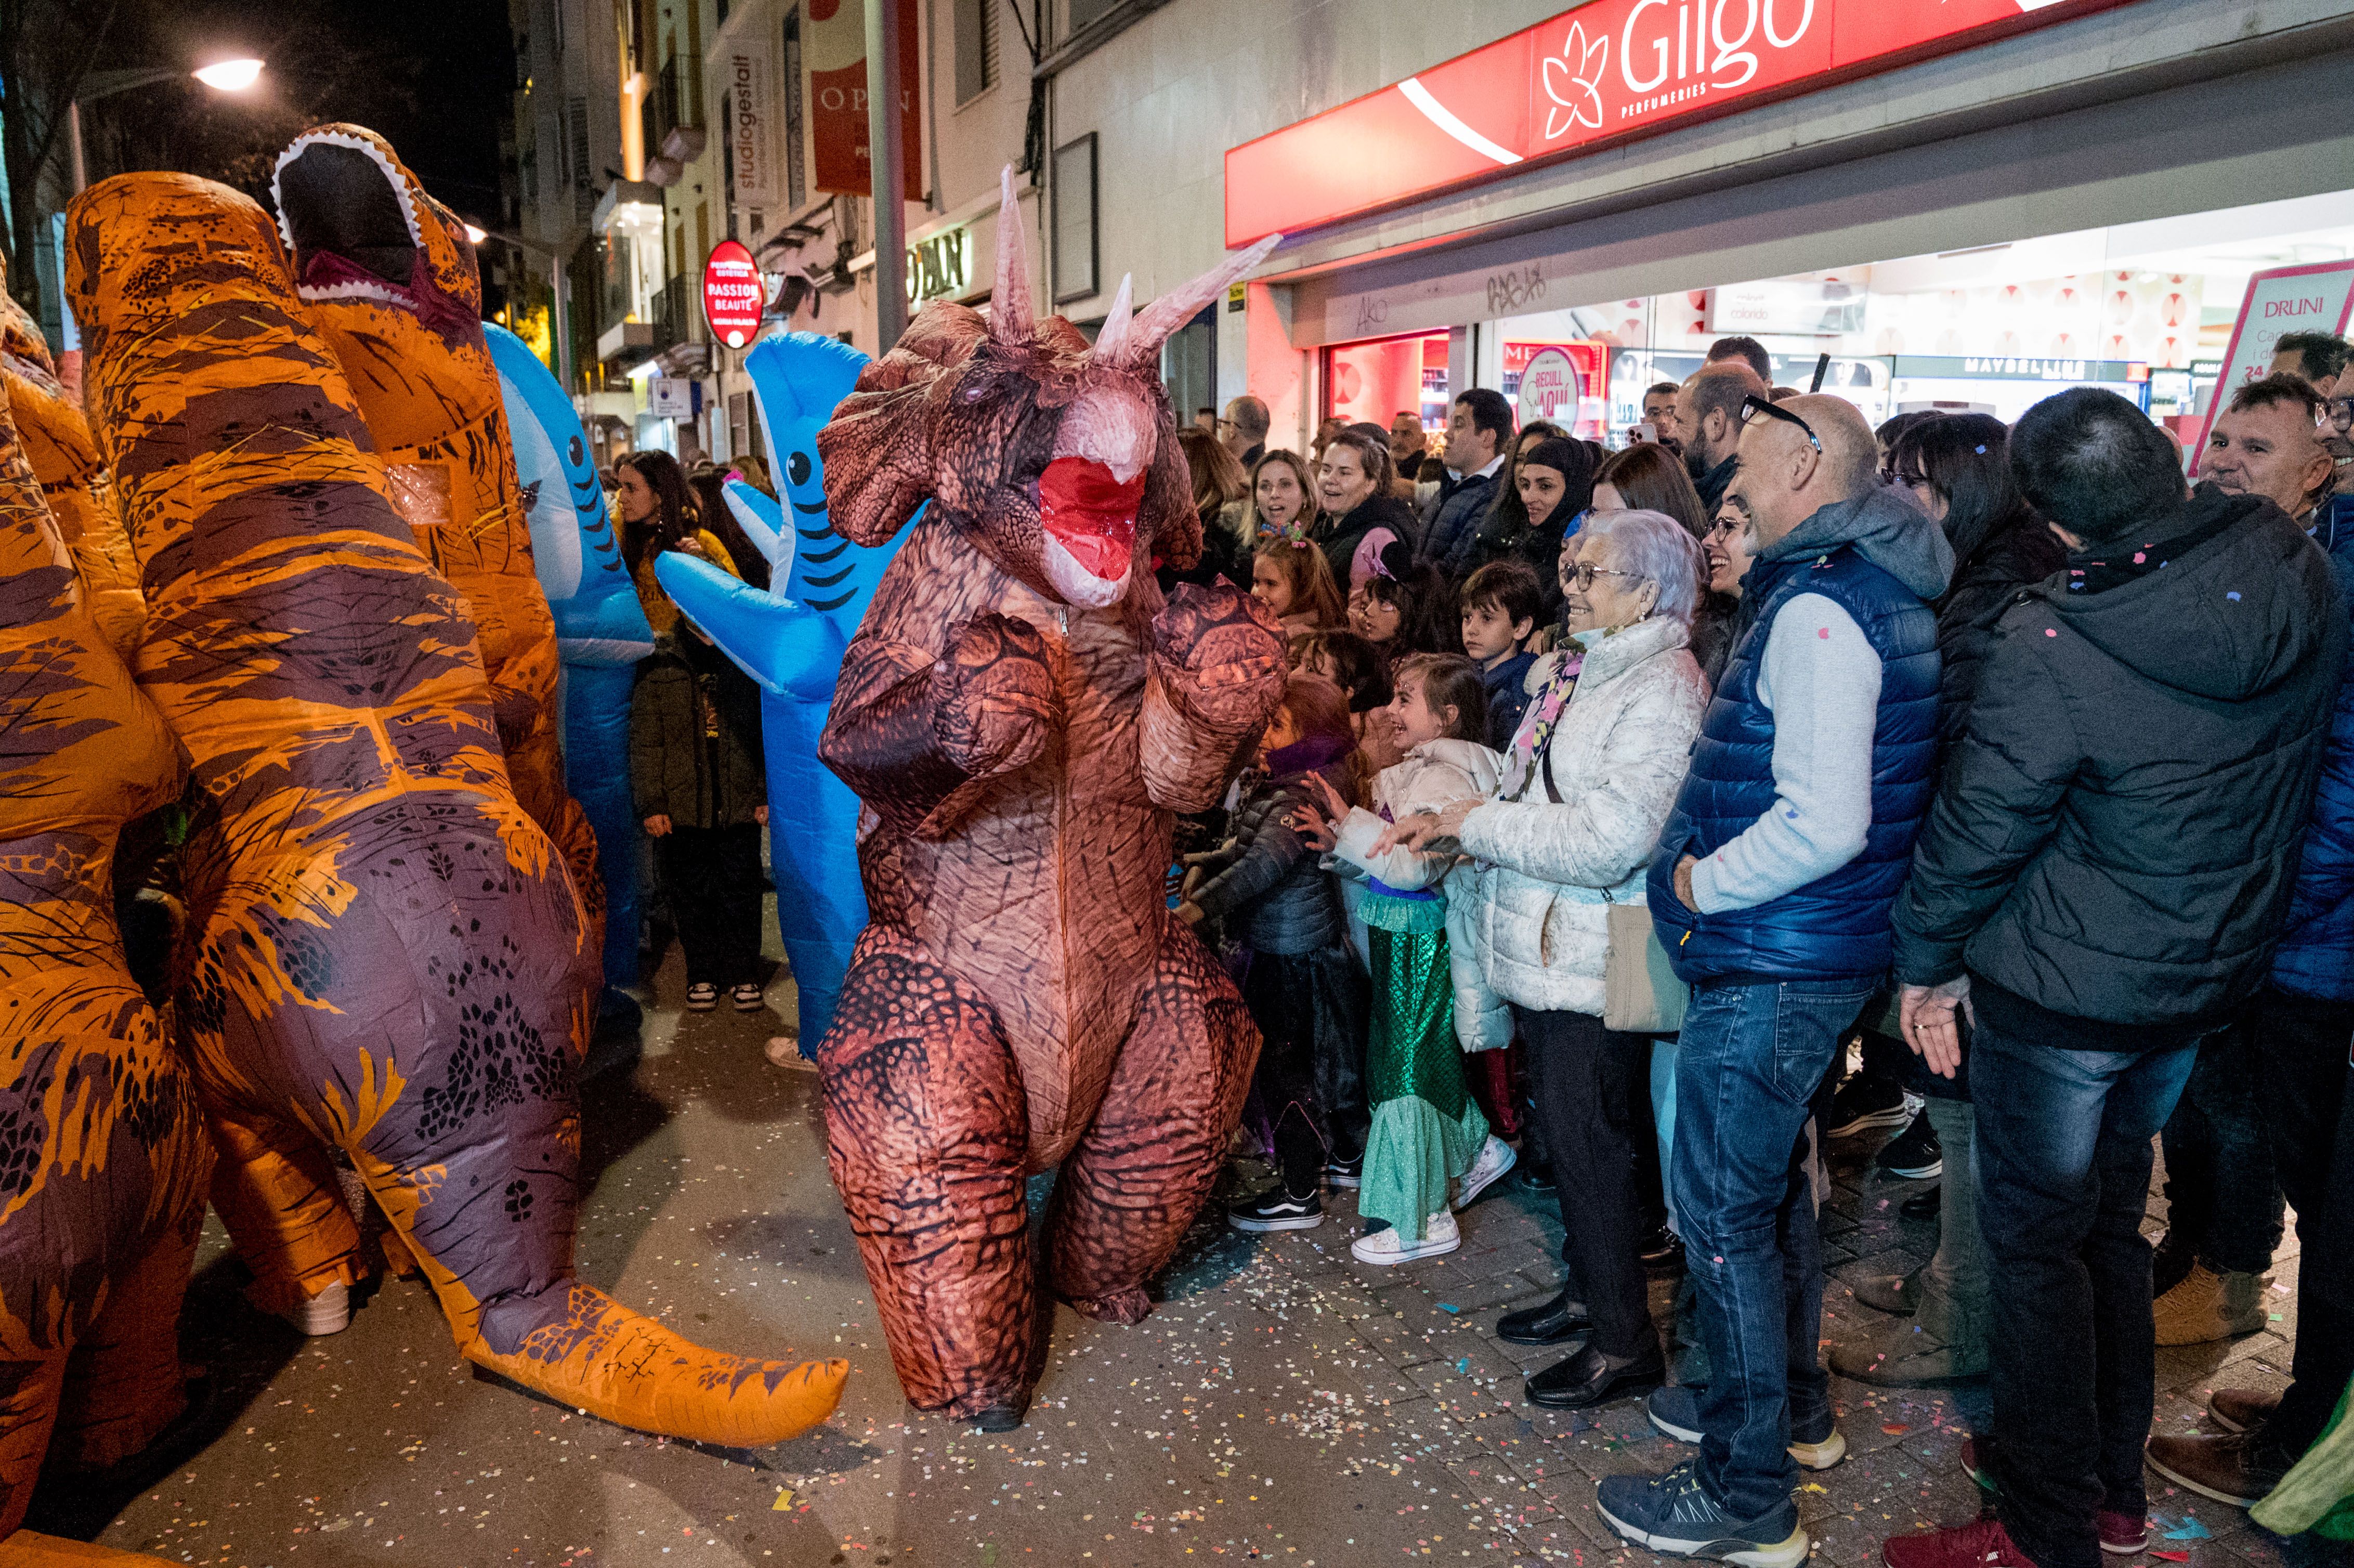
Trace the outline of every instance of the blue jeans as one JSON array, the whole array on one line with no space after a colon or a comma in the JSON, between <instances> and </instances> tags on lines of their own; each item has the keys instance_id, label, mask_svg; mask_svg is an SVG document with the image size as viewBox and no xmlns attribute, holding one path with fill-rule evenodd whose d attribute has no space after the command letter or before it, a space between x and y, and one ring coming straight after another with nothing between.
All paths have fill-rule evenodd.
<instances>
[{"instance_id":1,"label":"blue jeans","mask_svg":"<svg viewBox=\"0 0 2354 1568\"><path fill-rule=\"evenodd\" d=\"M2153 1166L2152 1139L2172 1111L2198 1056L2195 1043L2137 1053L2073 1049L2046 1017L2030 1020L1999 997L1980 996L1972 1044L1978 1217L1992 1280L1989 1347L1994 1441L1988 1457L2000 1486L1999 1513L2015 1543L2041 1568L2094 1568L2102 1560L2095 1515L2103 1508L2141 1518L2147 1508L2141 1454L2153 1414L2155 1367L2150 1249L2140 1232Z\"/></svg>"},{"instance_id":2,"label":"blue jeans","mask_svg":"<svg viewBox=\"0 0 2354 1568\"><path fill-rule=\"evenodd\" d=\"M1756 1519L1788 1503L1797 1476L1789 1442L1822 1440L1833 1426L1828 1379L1819 1361L1822 1281L1820 1245L1808 1176L1806 1129L1812 1100L1836 1058L1842 1035L1875 990L1871 981L1793 981L1702 988L1693 994L1677 1047L1673 1187L1710 1368L1710 1382L1700 1400L1702 1484L1710 1499L1741 1519Z\"/></svg>"}]
</instances>

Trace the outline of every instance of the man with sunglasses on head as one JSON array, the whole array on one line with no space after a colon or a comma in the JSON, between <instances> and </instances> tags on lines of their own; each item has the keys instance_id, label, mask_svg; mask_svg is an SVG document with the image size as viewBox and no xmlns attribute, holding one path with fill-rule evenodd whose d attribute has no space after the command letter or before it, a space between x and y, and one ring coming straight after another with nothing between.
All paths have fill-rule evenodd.
<instances>
[{"instance_id":1,"label":"man with sunglasses on head","mask_svg":"<svg viewBox=\"0 0 2354 1568\"><path fill-rule=\"evenodd\" d=\"M1650 1396L1651 1423L1668 1436L1700 1443L1699 1457L1659 1477L1617 1476L1599 1483L1598 1508L1620 1535L1659 1552L1739 1561L1750 1568L1795 1568L1809 1550L1792 1496L1798 1464L1827 1468L1844 1454L1819 1353L1822 1277L1805 1136L1811 1107L1852 1022L1883 980L1892 948L1889 916L1935 783L1939 662L1931 601L1946 589L1954 559L1941 531L1909 500L1879 483L1874 436L1855 407L1833 396L1800 396L1775 405L1761 387L1737 405L1735 463L1724 500L1747 517L1754 556L1743 583L1740 630L1650 871L1647 902L1672 967L1694 987L1677 1049L1673 1181L1711 1371L1706 1389L1666 1388ZM1711 366L1755 380L1746 366Z\"/></svg>"}]
</instances>

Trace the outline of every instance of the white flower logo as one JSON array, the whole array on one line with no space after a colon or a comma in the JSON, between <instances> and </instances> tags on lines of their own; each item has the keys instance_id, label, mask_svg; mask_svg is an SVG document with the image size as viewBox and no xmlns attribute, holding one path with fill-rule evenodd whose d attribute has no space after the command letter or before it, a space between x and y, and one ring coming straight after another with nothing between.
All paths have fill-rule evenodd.
<instances>
[{"instance_id":1,"label":"white flower logo","mask_svg":"<svg viewBox=\"0 0 2354 1568\"><path fill-rule=\"evenodd\" d=\"M1575 126L1582 125L1599 131L1603 124L1603 108L1597 86L1606 62L1609 40L1606 34L1588 43L1580 23L1572 22L1560 57L1543 58L1542 75L1543 89L1553 106L1549 111L1543 135L1548 142L1566 134Z\"/></svg>"}]
</instances>

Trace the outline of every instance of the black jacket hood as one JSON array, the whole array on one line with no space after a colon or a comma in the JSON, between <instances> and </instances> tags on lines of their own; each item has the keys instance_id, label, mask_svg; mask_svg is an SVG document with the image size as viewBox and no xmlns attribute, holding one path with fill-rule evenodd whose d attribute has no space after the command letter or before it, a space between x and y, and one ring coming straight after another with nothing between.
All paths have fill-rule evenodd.
<instances>
[{"instance_id":1,"label":"black jacket hood","mask_svg":"<svg viewBox=\"0 0 2354 1568\"><path fill-rule=\"evenodd\" d=\"M2181 512L2163 524L2165 536L2179 537L2221 521L2224 529L2138 579L2096 594L2071 594L2064 575L2032 591L2049 601L2063 627L2151 681L2204 698L2239 702L2270 690L2324 651L2332 615L2340 615L2327 559L2302 530L2269 500L2200 486ZM2128 540L2114 548L2135 549Z\"/></svg>"}]
</instances>

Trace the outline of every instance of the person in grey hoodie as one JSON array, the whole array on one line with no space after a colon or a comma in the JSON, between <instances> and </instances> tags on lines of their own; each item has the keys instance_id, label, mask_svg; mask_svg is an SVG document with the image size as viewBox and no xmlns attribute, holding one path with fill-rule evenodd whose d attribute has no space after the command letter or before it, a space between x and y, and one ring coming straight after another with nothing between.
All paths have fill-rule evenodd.
<instances>
[{"instance_id":1,"label":"person in grey hoodie","mask_svg":"<svg viewBox=\"0 0 2354 1568\"><path fill-rule=\"evenodd\" d=\"M1755 551L1742 598L1742 625L1650 869L1647 902L1670 962L1695 988L1678 1043L1673 1181L1712 1372L1706 1390L1658 1389L1649 1411L1659 1431L1700 1444L1700 1456L1660 1477L1613 1476L1598 1484L1598 1510L1618 1533L1656 1552L1738 1560L1751 1568L1796 1568L1809 1550L1792 1497L1797 1463L1826 1467L1843 1454L1819 1354L1821 1266L1803 1137L1813 1100L1851 1022L1881 983L1892 952L1890 913L1935 782L1938 658L1932 600L1947 586L1952 548L1922 511L1878 483L1873 435L1851 403L1820 396L1744 402L1729 500L1748 516Z\"/></svg>"}]
</instances>

